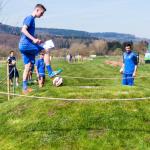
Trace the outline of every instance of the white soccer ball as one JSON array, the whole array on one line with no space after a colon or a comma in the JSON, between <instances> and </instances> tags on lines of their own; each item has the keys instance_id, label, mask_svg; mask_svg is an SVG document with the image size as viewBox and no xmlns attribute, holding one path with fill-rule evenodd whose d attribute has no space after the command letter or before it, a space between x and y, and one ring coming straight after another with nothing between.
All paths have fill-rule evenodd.
<instances>
[{"instance_id":1,"label":"white soccer ball","mask_svg":"<svg viewBox=\"0 0 150 150\"><path fill-rule=\"evenodd\" d=\"M53 80L53 85L57 87L62 85L63 83L63 78L61 77L55 77Z\"/></svg>"},{"instance_id":2,"label":"white soccer ball","mask_svg":"<svg viewBox=\"0 0 150 150\"><path fill-rule=\"evenodd\" d=\"M15 65L16 63L16 61L14 60L12 60L12 65Z\"/></svg>"}]
</instances>

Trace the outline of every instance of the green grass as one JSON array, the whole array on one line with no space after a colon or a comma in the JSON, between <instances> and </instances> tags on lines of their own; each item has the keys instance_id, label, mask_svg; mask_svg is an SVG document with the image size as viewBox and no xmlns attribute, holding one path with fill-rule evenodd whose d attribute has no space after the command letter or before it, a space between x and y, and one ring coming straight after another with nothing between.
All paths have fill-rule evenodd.
<instances>
[{"instance_id":1,"label":"green grass","mask_svg":"<svg viewBox=\"0 0 150 150\"><path fill-rule=\"evenodd\" d=\"M45 150L71 150L81 149L88 150L97 150L102 149L111 150L126 150L130 149L141 150L146 150L150 149L150 100L138 101L119 101L105 102L83 101L79 102L47 100L43 99L22 98L16 97L8 101L6 96L0 95L0 145L2 150L8 149L13 150L28 150L32 149ZM149 89L150 77L136 78L134 87L121 86L121 80L95 80L73 79L64 77L64 86L56 88L52 86L51 80L47 79L46 85L43 89L39 89L36 85L32 85L34 91L31 95L50 97L54 97L88 99L113 98L125 98L146 97L150 97L150 87ZM55 60L51 63L55 70L58 66L64 70L61 76L86 77L95 78L104 77L102 78L110 77L121 78L119 71L119 67L115 68L105 64L106 59L115 60L115 58L98 58L93 61L87 61L82 63L70 64L67 63L62 60ZM149 65L140 65L138 69L138 76L146 76L150 75L150 69ZM21 86L16 89L17 94L21 92ZM0 91L6 91L6 88L1 86ZM21 63L18 67L22 68Z\"/></svg>"}]
</instances>

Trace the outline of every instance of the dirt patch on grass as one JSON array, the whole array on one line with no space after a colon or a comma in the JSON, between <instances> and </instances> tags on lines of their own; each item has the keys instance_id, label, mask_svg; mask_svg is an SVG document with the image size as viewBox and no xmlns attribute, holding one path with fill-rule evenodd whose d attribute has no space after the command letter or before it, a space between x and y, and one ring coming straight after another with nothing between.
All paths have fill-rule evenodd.
<instances>
[{"instance_id":1,"label":"dirt patch on grass","mask_svg":"<svg viewBox=\"0 0 150 150\"><path fill-rule=\"evenodd\" d=\"M51 117L55 115L57 113L55 112L54 112L50 110L48 112L48 116Z\"/></svg>"},{"instance_id":2,"label":"dirt patch on grass","mask_svg":"<svg viewBox=\"0 0 150 150\"><path fill-rule=\"evenodd\" d=\"M26 104L20 104L18 105L10 111L11 116L12 115L19 116L23 115L23 113L30 107Z\"/></svg>"},{"instance_id":3,"label":"dirt patch on grass","mask_svg":"<svg viewBox=\"0 0 150 150\"><path fill-rule=\"evenodd\" d=\"M121 67L122 66L122 62L120 61L105 61L105 64L110 65L114 67L118 67L117 66Z\"/></svg>"},{"instance_id":4,"label":"dirt patch on grass","mask_svg":"<svg viewBox=\"0 0 150 150\"><path fill-rule=\"evenodd\" d=\"M67 106L70 105L70 102L59 102L55 104L54 103L53 107L51 107L48 111L48 115L49 117L53 117L57 112L56 111L58 110L70 108Z\"/></svg>"},{"instance_id":5,"label":"dirt patch on grass","mask_svg":"<svg viewBox=\"0 0 150 150\"><path fill-rule=\"evenodd\" d=\"M89 138L98 138L102 136L105 136L103 135L107 132L106 131L105 129L100 129L98 130L90 130L88 133Z\"/></svg>"}]
</instances>

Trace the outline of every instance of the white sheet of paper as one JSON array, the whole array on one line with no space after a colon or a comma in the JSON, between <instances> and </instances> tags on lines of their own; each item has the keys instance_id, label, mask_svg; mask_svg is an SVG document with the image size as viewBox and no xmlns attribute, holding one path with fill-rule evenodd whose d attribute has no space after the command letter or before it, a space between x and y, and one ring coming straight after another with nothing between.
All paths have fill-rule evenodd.
<instances>
[{"instance_id":1,"label":"white sheet of paper","mask_svg":"<svg viewBox=\"0 0 150 150\"><path fill-rule=\"evenodd\" d=\"M53 41L52 40L48 40L43 43L39 45L41 46L45 49L55 48L53 47L55 47Z\"/></svg>"}]
</instances>

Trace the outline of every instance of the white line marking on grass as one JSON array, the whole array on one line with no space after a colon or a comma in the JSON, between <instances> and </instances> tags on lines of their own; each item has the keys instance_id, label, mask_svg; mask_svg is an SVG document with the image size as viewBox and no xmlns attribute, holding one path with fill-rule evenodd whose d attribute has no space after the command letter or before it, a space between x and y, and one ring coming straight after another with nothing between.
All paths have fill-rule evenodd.
<instances>
[{"instance_id":1,"label":"white line marking on grass","mask_svg":"<svg viewBox=\"0 0 150 150\"><path fill-rule=\"evenodd\" d=\"M10 93L4 92L0 92L1 95L8 95L20 97L31 98L36 99L40 99L45 100L43 99L48 100L52 100L67 101L89 101L93 102L91 101L95 102L110 101L137 101L146 100L150 100L150 97L136 98L126 98L118 99L120 98L109 99L105 98L95 99L76 99L62 98L45 97L36 96L32 96L17 94Z\"/></svg>"},{"instance_id":2,"label":"white line marking on grass","mask_svg":"<svg viewBox=\"0 0 150 150\"><path fill-rule=\"evenodd\" d=\"M88 89L99 88L98 86L78 86L79 88ZM77 86L76 85L76 87L77 87Z\"/></svg>"},{"instance_id":3,"label":"white line marking on grass","mask_svg":"<svg viewBox=\"0 0 150 150\"><path fill-rule=\"evenodd\" d=\"M133 79L142 78L149 78L150 75L145 76L133 77L121 78L123 77L108 77L104 78L96 77L98 78L86 77L74 77L70 75L68 76L63 75L65 76L61 75L60 74L61 77L66 78L78 79L91 80L119 80L126 79L135 78ZM24 70L21 69L17 69L22 71ZM48 76L48 74L44 74L47 76ZM37 74L35 72L32 73ZM59 76L59 75L58 74L58 76Z\"/></svg>"},{"instance_id":4,"label":"white line marking on grass","mask_svg":"<svg viewBox=\"0 0 150 150\"><path fill-rule=\"evenodd\" d=\"M128 79L133 78L133 77L129 77L125 78L120 77L116 78L118 77L114 78L113 77L103 78L95 78L83 77L79 77L65 76L60 76L66 78L79 79L92 80L117 80ZM148 77L149 79L149 76L140 76L138 77L134 77L135 78L143 78Z\"/></svg>"}]
</instances>

